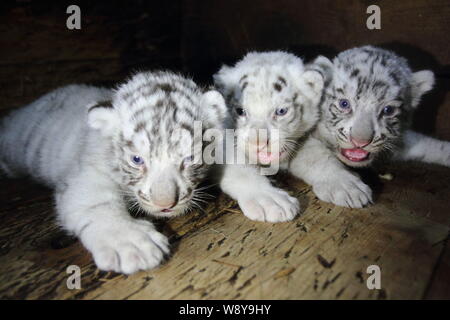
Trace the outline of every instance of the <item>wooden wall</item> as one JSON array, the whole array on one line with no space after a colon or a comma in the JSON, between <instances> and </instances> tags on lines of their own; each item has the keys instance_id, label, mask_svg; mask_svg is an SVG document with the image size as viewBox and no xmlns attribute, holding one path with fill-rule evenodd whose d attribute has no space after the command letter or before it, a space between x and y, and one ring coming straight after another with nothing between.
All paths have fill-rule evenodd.
<instances>
[{"instance_id":1,"label":"wooden wall","mask_svg":"<svg viewBox=\"0 0 450 320\"><path fill-rule=\"evenodd\" d=\"M86 83L109 86L121 81L134 70L163 68L180 69L180 32L181 22L180 1L164 1L160 2L146 1L82 1L17 0L17 1L0 1L0 110L7 110L20 106L57 87L72 83ZM65 12L68 6L75 3L81 8L81 30L67 30L66 19L70 16Z\"/></svg>"},{"instance_id":2,"label":"wooden wall","mask_svg":"<svg viewBox=\"0 0 450 320\"><path fill-rule=\"evenodd\" d=\"M210 83L212 74L217 71L222 63L232 63L250 50L287 49L309 60L318 54L324 54L330 57L347 48L367 44L380 45L392 49L408 58L415 69L432 69L439 76L436 90L427 95L416 117L415 125L419 130L450 140L450 104L448 92L450 85L450 52L447 47L450 40L450 2L446 0L375 1L357 0L230 0L110 1L76 1L82 12L82 29L70 31L66 27L66 9L73 1L17 0L0 2L0 114L29 102L53 88L75 82L83 82L99 85L111 85L122 80L134 70L165 68L184 71L203 83ZM381 7L382 30L370 30L366 29L366 6L375 3Z\"/></svg>"},{"instance_id":3,"label":"wooden wall","mask_svg":"<svg viewBox=\"0 0 450 320\"><path fill-rule=\"evenodd\" d=\"M218 70L222 62L232 63L250 50L265 50L282 49L289 50L309 60L319 54L324 54L331 57L340 51L356 46L368 44L378 45L392 49L409 59L413 69L432 69L438 76L437 89L426 97L416 118L416 128L428 133L434 133L439 137L450 140L450 97L448 93L450 85L450 25L450 2L446 0L372 1L360 0L303 0L261 0L257 1L245 0L211 1L185 0L183 6L182 57L185 70L203 81L210 81L212 73ZM366 28L367 7L373 3L381 7L381 30L370 30Z\"/></svg>"}]
</instances>

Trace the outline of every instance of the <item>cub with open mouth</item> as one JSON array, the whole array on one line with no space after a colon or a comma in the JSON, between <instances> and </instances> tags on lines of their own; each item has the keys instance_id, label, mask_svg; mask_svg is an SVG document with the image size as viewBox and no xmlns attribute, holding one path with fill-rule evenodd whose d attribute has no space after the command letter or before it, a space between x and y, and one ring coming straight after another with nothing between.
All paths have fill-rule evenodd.
<instances>
[{"instance_id":1,"label":"cub with open mouth","mask_svg":"<svg viewBox=\"0 0 450 320\"><path fill-rule=\"evenodd\" d=\"M431 138L410 130L411 118L423 95L434 86L434 74L428 70L412 72L406 60L390 51L370 46L365 46L344 51L331 61L324 57L318 57L314 63L325 75L326 82L323 99L320 106L322 115L315 131L305 145L306 152L302 153L303 161L309 163L309 170L304 170L299 174L307 183L311 184L315 193L321 200L342 206L360 208L372 202L372 191L359 177L347 167L368 167L376 162L389 159L400 160L416 160L450 166L450 143Z\"/></svg>"},{"instance_id":2,"label":"cub with open mouth","mask_svg":"<svg viewBox=\"0 0 450 320\"><path fill-rule=\"evenodd\" d=\"M285 191L272 185L267 175L274 175L279 168L287 170L303 165L296 160L304 139L316 124L319 117L318 104L323 90L323 78L320 72L305 67L301 59L289 53L277 51L275 52L253 52L248 54L233 67L225 66L213 77L218 90L224 94L231 116L231 127L236 129L236 141L233 145L237 154L245 154L245 163L226 164L221 185L222 190L236 200L244 214L251 219L260 221L279 222L291 220L298 214L300 207L297 199L291 196Z\"/></svg>"}]
</instances>

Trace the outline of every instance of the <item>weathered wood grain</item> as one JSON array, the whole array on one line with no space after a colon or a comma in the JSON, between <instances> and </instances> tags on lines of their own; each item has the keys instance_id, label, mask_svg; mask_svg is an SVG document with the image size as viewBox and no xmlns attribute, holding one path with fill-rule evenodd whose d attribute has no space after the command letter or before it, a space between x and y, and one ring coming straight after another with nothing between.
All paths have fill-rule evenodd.
<instances>
[{"instance_id":1,"label":"weathered wood grain","mask_svg":"<svg viewBox=\"0 0 450 320\"><path fill-rule=\"evenodd\" d=\"M450 257L449 244L448 242L450 234L448 234L446 238L441 241L436 243L435 245L444 245L444 248L441 253L437 260L427 288L424 294L423 299L448 299L448 292L450 292Z\"/></svg>"},{"instance_id":2,"label":"weathered wood grain","mask_svg":"<svg viewBox=\"0 0 450 320\"><path fill-rule=\"evenodd\" d=\"M59 248L62 236L55 225L48 191L36 192L34 186L27 188L24 181L19 181L20 187L8 192L12 197L0 213L3 222L0 232L1 250L0 271L0 298L52 299L304 299L418 299L425 296L431 298L450 298L450 293L444 281L448 272L448 254L443 251L449 231L448 198L450 194L450 170L441 168L409 165L391 168L395 177L393 181L384 181L377 205L356 211L337 207L318 201L307 186L293 178L281 176L281 185L288 186L300 200L305 212L293 222L274 224L253 222L243 216L233 201L222 194L202 212L178 218L159 226L172 239L173 256L158 269L127 276L97 271L89 255L78 242L68 240L65 248ZM66 269L72 263L82 268L82 290L68 290L66 286ZM382 274L382 290L367 290L367 267L373 264L380 266ZM2 179L2 187L12 183Z\"/></svg>"},{"instance_id":3,"label":"weathered wood grain","mask_svg":"<svg viewBox=\"0 0 450 320\"><path fill-rule=\"evenodd\" d=\"M224 63L233 64L249 51L258 50L288 50L311 62L318 54L333 57L339 52L353 47L371 44L394 50L398 54L406 57L414 70L430 69L436 73L437 79L436 88L426 96L415 118L415 127L425 133L434 134L443 139L450 140L450 106L448 94L450 86L450 52L447 47L450 42L450 2L446 0L377 1L345 0L328 1L324 0L285 0L275 1L271 0L251 1L233 0L222 2L191 0L184 0L184 7L181 50L184 69L200 80L212 81L211 75L217 72ZM366 20L369 16L366 12L367 6L377 4L381 10L381 30L369 30L366 26Z\"/></svg>"},{"instance_id":4,"label":"weathered wood grain","mask_svg":"<svg viewBox=\"0 0 450 320\"><path fill-rule=\"evenodd\" d=\"M44 0L0 3L0 114L32 101L52 89L72 83L82 83L111 86L115 85L136 70L161 69L167 68L176 70L180 68L180 1L170 1L157 4L151 1L137 2L133 4L126 2L111 2L99 1L95 2L83 0L76 2L81 11L81 30L69 30L66 26L66 20L69 16L66 12L66 8L73 3L69 1L53 1Z\"/></svg>"}]
</instances>

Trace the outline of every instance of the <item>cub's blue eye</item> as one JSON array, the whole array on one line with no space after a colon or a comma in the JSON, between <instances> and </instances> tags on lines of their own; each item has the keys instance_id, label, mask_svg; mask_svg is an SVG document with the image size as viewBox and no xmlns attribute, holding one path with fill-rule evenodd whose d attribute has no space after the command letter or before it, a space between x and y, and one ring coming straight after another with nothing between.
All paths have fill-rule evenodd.
<instances>
[{"instance_id":1,"label":"cub's blue eye","mask_svg":"<svg viewBox=\"0 0 450 320\"><path fill-rule=\"evenodd\" d=\"M144 160L141 157L137 156L132 156L131 158L132 162L136 165L142 165L144 164Z\"/></svg>"},{"instance_id":2,"label":"cub's blue eye","mask_svg":"<svg viewBox=\"0 0 450 320\"><path fill-rule=\"evenodd\" d=\"M236 113L240 116L244 116L246 113L244 109L239 107L235 109Z\"/></svg>"},{"instance_id":3,"label":"cub's blue eye","mask_svg":"<svg viewBox=\"0 0 450 320\"><path fill-rule=\"evenodd\" d=\"M350 108L350 104L349 100L345 99L340 99L339 102L339 106L343 109L348 109Z\"/></svg>"},{"instance_id":4,"label":"cub's blue eye","mask_svg":"<svg viewBox=\"0 0 450 320\"><path fill-rule=\"evenodd\" d=\"M184 158L183 162L188 163L192 163L194 160L194 155L190 155L192 156L189 156L185 158Z\"/></svg>"},{"instance_id":5,"label":"cub's blue eye","mask_svg":"<svg viewBox=\"0 0 450 320\"><path fill-rule=\"evenodd\" d=\"M194 162L194 155L190 155L192 156L185 157L183 160L181 167L183 169L193 164Z\"/></svg>"},{"instance_id":6,"label":"cub's blue eye","mask_svg":"<svg viewBox=\"0 0 450 320\"><path fill-rule=\"evenodd\" d=\"M281 116L285 115L288 111L288 108L280 108L276 110L275 113L277 116Z\"/></svg>"},{"instance_id":7,"label":"cub's blue eye","mask_svg":"<svg viewBox=\"0 0 450 320\"><path fill-rule=\"evenodd\" d=\"M386 116L392 115L393 114L395 110L394 107L390 106L385 106L382 111L382 114Z\"/></svg>"}]
</instances>

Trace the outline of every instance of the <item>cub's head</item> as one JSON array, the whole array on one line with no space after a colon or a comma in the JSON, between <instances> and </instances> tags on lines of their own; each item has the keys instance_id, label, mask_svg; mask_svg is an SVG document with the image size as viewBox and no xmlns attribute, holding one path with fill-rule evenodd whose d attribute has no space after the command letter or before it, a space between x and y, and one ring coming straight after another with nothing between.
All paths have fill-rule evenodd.
<instances>
[{"instance_id":1,"label":"cub's head","mask_svg":"<svg viewBox=\"0 0 450 320\"><path fill-rule=\"evenodd\" d=\"M347 50L339 54L332 62L325 57L319 56L313 64L322 69L326 79L325 91L321 105L322 118L318 126L320 136L336 154L341 161L350 166L357 167L367 166L384 154L389 154L401 141L402 133L409 123L413 111L419 103L422 95L431 89L434 83L434 74L430 71L421 71L413 73L409 67L406 60L389 51L369 46Z\"/></svg>"},{"instance_id":2,"label":"cub's head","mask_svg":"<svg viewBox=\"0 0 450 320\"><path fill-rule=\"evenodd\" d=\"M198 185L205 177L208 167L201 159L202 155L201 141L204 130L211 128L221 128L227 112L224 100L219 92L215 91L202 92L193 81L168 72L138 73L118 88L110 102L98 102L89 108L88 121L91 127L101 131L102 135L112 141L109 157L113 175L117 177L125 195L147 212L157 216L174 216L185 212L202 201L202 192ZM201 121L200 130L198 124L194 127L194 121Z\"/></svg>"},{"instance_id":3,"label":"cub's head","mask_svg":"<svg viewBox=\"0 0 450 320\"><path fill-rule=\"evenodd\" d=\"M264 165L274 161L283 161L296 152L298 140L316 124L319 116L318 106L323 87L323 77L319 71L305 69L301 59L289 53L279 51L275 52L249 53L233 67L223 66L218 73L213 76L215 84L225 97L239 138L246 143L244 152L257 155L257 160ZM253 133L260 129L264 129L266 134L261 136ZM280 150L271 150L271 145L278 145ZM276 140L276 144L270 140Z\"/></svg>"}]
</instances>

